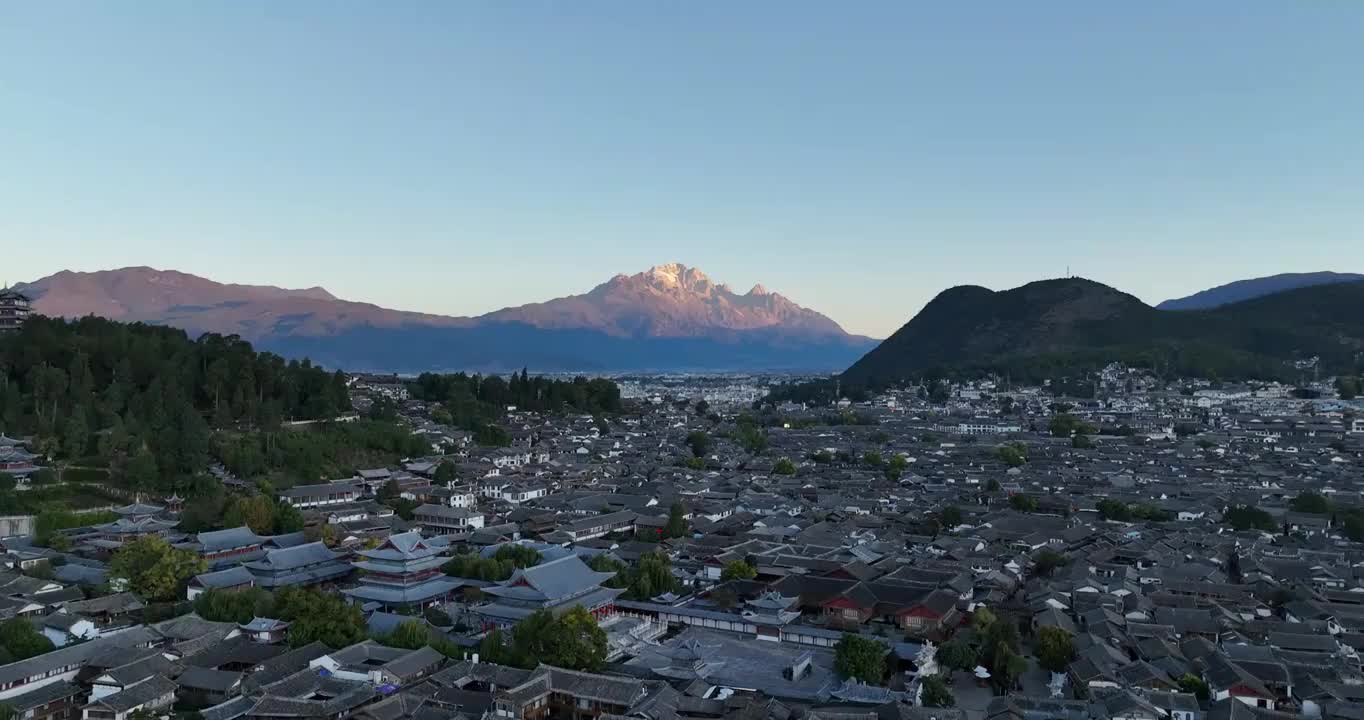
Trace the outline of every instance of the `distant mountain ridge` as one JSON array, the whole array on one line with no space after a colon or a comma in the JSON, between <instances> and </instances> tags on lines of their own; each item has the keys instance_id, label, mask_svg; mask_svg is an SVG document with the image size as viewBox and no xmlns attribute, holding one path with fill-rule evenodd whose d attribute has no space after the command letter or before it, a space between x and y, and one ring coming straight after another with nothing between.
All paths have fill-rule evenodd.
<instances>
[{"instance_id":1,"label":"distant mountain ridge","mask_svg":"<svg viewBox=\"0 0 1364 720\"><path fill-rule=\"evenodd\" d=\"M635 275L618 275L585 294L500 310L480 317L482 321L519 322L542 328L565 329L596 329L617 337L706 337L718 331L742 331L775 328L792 335L840 337L847 335L839 325L825 316L795 303L758 285L744 295L734 293L728 286L715 283L700 270L677 263L669 263Z\"/></svg>"},{"instance_id":2,"label":"distant mountain ridge","mask_svg":"<svg viewBox=\"0 0 1364 720\"><path fill-rule=\"evenodd\" d=\"M219 283L189 274L141 267L86 273L66 271L18 287L33 299L37 313L71 318L91 314L119 320L179 327L195 335L207 332L238 335L263 349L294 357L306 355L329 366L358 370L410 371L437 370L508 370L530 365L541 371L829 369L845 366L873 344L871 340L847 334L832 320L759 286L740 296L696 270L674 262L631 276L619 275L584 294L501 310L478 317L456 317L401 311L339 299L320 287L297 289Z\"/></svg>"},{"instance_id":3,"label":"distant mountain ridge","mask_svg":"<svg viewBox=\"0 0 1364 720\"><path fill-rule=\"evenodd\" d=\"M1333 283L1293 289L1208 310L1166 311L1147 306L1135 297L1088 279L1064 279L1035 282L1000 293L976 286L954 287L936 296L914 318L843 373L846 385L881 386L916 380L927 374L995 372L1020 380L1042 378L1119 361L1156 366L1174 372L1205 376L1240 375L1266 377L1286 375L1287 361L1318 356L1325 371L1355 368L1364 356L1364 282Z\"/></svg>"},{"instance_id":4,"label":"distant mountain ridge","mask_svg":"<svg viewBox=\"0 0 1364 720\"><path fill-rule=\"evenodd\" d=\"M1326 271L1310 273L1287 273L1237 281L1212 288L1184 297L1164 301L1155 307L1164 310L1195 310L1210 309L1296 288L1344 282L1364 281L1364 274L1341 273Z\"/></svg>"}]
</instances>

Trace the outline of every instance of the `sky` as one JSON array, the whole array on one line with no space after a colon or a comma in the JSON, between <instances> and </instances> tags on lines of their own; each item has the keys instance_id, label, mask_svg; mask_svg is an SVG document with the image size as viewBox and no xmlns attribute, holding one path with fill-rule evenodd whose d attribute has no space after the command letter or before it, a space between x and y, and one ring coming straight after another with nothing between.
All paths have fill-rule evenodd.
<instances>
[{"instance_id":1,"label":"sky","mask_svg":"<svg viewBox=\"0 0 1364 720\"><path fill-rule=\"evenodd\" d=\"M233 282L325 287L339 296L401 309L464 315L585 291L615 275L678 260L742 291L759 282L861 333L884 338L944 288L967 283L1002 289L1070 273L1105 282L1153 303L1237 279L1291 271L1364 271L1364 2L1255 0L963 2L753 0L718 2L470 0L378 3L341 0L65 1L8 3L0 14L0 283L30 281L57 271L148 265Z\"/></svg>"}]
</instances>

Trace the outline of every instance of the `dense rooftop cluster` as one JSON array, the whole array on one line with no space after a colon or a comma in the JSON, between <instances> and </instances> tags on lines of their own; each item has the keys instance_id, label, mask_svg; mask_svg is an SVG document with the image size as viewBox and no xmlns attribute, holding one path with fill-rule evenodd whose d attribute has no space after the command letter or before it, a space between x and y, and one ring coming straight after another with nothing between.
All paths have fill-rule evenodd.
<instances>
[{"instance_id":1,"label":"dense rooftop cluster","mask_svg":"<svg viewBox=\"0 0 1364 720\"><path fill-rule=\"evenodd\" d=\"M1364 459L1364 409L1332 380L1292 386L1171 381L1112 365L1084 389L941 382L813 407L789 402L753 407L743 380L632 378L624 404L605 380L590 385L612 403L511 405L589 387L515 378L505 391L427 376L419 388L398 377L348 376L352 415L280 428L281 433L329 433L349 422L391 423L411 435L412 456L311 481L276 484L219 464L202 470L226 508L212 522L191 514L201 495L108 486L112 509L4 517L6 569L0 573L0 703L25 720L115 720L196 713L206 720L285 718L467 719L842 720L1121 718L1159 720L1364 717ZM0 466L15 496L46 490L32 482L54 459L31 439L0 437Z\"/></svg>"}]
</instances>

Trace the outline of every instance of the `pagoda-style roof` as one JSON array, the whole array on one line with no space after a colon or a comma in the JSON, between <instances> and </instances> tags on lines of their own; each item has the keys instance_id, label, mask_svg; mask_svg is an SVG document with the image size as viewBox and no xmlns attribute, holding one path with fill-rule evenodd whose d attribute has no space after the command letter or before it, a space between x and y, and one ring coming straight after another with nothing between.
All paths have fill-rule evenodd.
<instances>
[{"instance_id":1,"label":"pagoda-style roof","mask_svg":"<svg viewBox=\"0 0 1364 720\"><path fill-rule=\"evenodd\" d=\"M758 597L747 602L746 606L755 610L764 610L770 612L777 612L786 610L796 603L799 597L787 597L776 591L767 591Z\"/></svg>"},{"instance_id":2,"label":"pagoda-style roof","mask_svg":"<svg viewBox=\"0 0 1364 720\"><path fill-rule=\"evenodd\" d=\"M379 546L371 550L360 550L358 554L374 560L406 562L428 558L438 554L439 550L429 545L419 532L411 531L390 536Z\"/></svg>"},{"instance_id":3,"label":"pagoda-style roof","mask_svg":"<svg viewBox=\"0 0 1364 720\"><path fill-rule=\"evenodd\" d=\"M471 583L465 580L443 576L435 576L422 583L404 587L365 583L341 591L344 595L364 601L371 601L389 605L402 605L428 602L435 598L445 596Z\"/></svg>"},{"instance_id":4,"label":"pagoda-style roof","mask_svg":"<svg viewBox=\"0 0 1364 720\"><path fill-rule=\"evenodd\" d=\"M114 522L95 526L96 530L104 534L117 535L150 534L164 532L177 526L180 522L163 520L150 517L144 517L137 519L130 519L126 517L121 517Z\"/></svg>"},{"instance_id":5,"label":"pagoda-style roof","mask_svg":"<svg viewBox=\"0 0 1364 720\"><path fill-rule=\"evenodd\" d=\"M512 577L499 586L493 586L483 589L487 593L504 599L545 605L573 598L600 587L602 583L614 577L616 572L599 572L591 570L576 554L568 556L532 567L516 570Z\"/></svg>"},{"instance_id":6,"label":"pagoda-style roof","mask_svg":"<svg viewBox=\"0 0 1364 720\"><path fill-rule=\"evenodd\" d=\"M352 561L352 566L367 572L384 573L401 573L412 574L426 571L441 567L445 562L445 558L433 555L421 558L407 560L396 563L389 561L370 562L366 561Z\"/></svg>"},{"instance_id":7,"label":"pagoda-style roof","mask_svg":"<svg viewBox=\"0 0 1364 720\"><path fill-rule=\"evenodd\" d=\"M246 526L208 532L200 532L197 537L203 553L208 554L234 549L262 545L267 538L257 535Z\"/></svg>"},{"instance_id":8,"label":"pagoda-style roof","mask_svg":"<svg viewBox=\"0 0 1364 720\"><path fill-rule=\"evenodd\" d=\"M704 678L726 665L723 660L712 662L707 659L719 645L702 644L695 636L684 640L672 648L662 647L659 652L671 660L667 666L654 668L654 672L669 679L690 680Z\"/></svg>"},{"instance_id":9,"label":"pagoda-style roof","mask_svg":"<svg viewBox=\"0 0 1364 720\"><path fill-rule=\"evenodd\" d=\"M244 563L248 569L266 571L287 571L335 561L341 556L327 548L321 541L288 548L269 550L261 560Z\"/></svg>"},{"instance_id":10,"label":"pagoda-style roof","mask_svg":"<svg viewBox=\"0 0 1364 720\"><path fill-rule=\"evenodd\" d=\"M799 610L791 610L799 597L786 597L775 591L767 591L757 598L748 601L741 614L746 619L759 623L787 624L800 616Z\"/></svg>"},{"instance_id":11,"label":"pagoda-style roof","mask_svg":"<svg viewBox=\"0 0 1364 720\"><path fill-rule=\"evenodd\" d=\"M352 569L350 565L339 560L339 556L319 541L292 547L267 551L263 559L242 563L255 577L257 585L270 588L292 585L305 585L336 579L350 573Z\"/></svg>"},{"instance_id":12,"label":"pagoda-style roof","mask_svg":"<svg viewBox=\"0 0 1364 720\"><path fill-rule=\"evenodd\" d=\"M158 514L166 510L163 506L139 503L133 503L122 507L114 508L113 512L124 517L149 516Z\"/></svg>"}]
</instances>

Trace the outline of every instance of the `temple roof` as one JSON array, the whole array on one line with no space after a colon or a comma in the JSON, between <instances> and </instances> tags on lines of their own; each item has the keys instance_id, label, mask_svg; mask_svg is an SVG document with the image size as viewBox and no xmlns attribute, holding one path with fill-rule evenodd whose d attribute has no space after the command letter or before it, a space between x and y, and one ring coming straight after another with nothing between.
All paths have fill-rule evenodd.
<instances>
[{"instance_id":1,"label":"temple roof","mask_svg":"<svg viewBox=\"0 0 1364 720\"><path fill-rule=\"evenodd\" d=\"M550 602L573 597L596 587L615 576L615 572L597 572L592 570L575 555L571 555L529 568L519 569L502 585L485 588L485 592L502 598L534 602Z\"/></svg>"},{"instance_id":2,"label":"temple roof","mask_svg":"<svg viewBox=\"0 0 1364 720\"><path fill-rule=\"evenodd\" d=\"M198 534L197 538L202 547L202 551L207 554L225 550L263 544L266 538L255 534L249 527L242 526L240 527L208 532L202 532Z\"/></svg>"},{"instance_id":3,"label":"temple roof","mask_svg":"<svg viewBox=\"0 0 1364 720\"><path fill-rule=\"evenodd\" d=\"M429 545L419 532L411 531L390 536L383 544L373 550L362 550L357 553L363 556L376 560L405 561L418 560L436 555L440 550Z\"/></svg>"},{"instance_id":4,"label":"temple roof","mask_svg":"<svg viewBox=\"0 0 1364 720\"><path fill-rule=\"evenodd\" d=\"M94 526L98 531L108 534L146 534L159 532L173 528L179 525L178 521L170 521L147 517L141 519L133 520L126 517L120 517L115 522Z\"/></svg>"},{"instance_id":5,"label":"temple roof","mask_svg":"<svg viewBox=\"0 0 1364 720\"><path fill-rule=\"evenodd\" d=\"M153 515L163 512L165 509L163 506L139 503L135 503L113 509L114 513L124 516Z\"/></svg>"},{"instance_id":6,"label":"temple roof","mask_svg":"<svg viewBox=\"0 0 1364 720\"><path fill-rule=\"evenodd\" d=\"M291 570L329 562L337 560L340 556L326 547L321 541L293 547L273 550L268 551L263 559L245 563L248 568L255 570L272 571Z\"/></svg>"}]
</instances>

